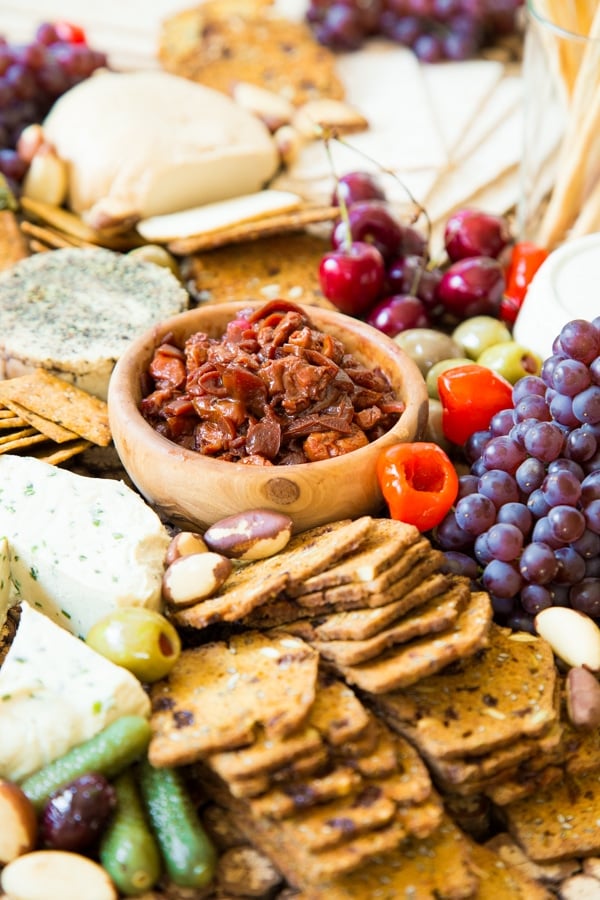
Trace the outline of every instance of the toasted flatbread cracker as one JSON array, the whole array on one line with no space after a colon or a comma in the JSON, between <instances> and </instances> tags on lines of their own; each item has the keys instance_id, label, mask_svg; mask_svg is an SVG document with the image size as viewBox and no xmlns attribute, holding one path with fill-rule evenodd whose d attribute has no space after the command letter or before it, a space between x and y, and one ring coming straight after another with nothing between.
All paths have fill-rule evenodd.
<instances>
[{"instance_id":1,"label":"toasted flatbread cracker","mask_svg":"<svg viewBox=\"0 0 600 900\"><path fill-rule=\"evenodd\" d=\"M289 596L296 596L348 583L361 582L371 583L394 563L403 557L408 548L414 548L422 539L421 533L413 526L396 520L380 518L374 520L369 533L359 551L343 562L311 578L307 579L293 590L288 590ZM376 583L375 590L380 589L380 585Z\"/></svg>"},{"instance_id":2,"label":"toasted flatbread cracker","mask_svg":"<svg viewBox=\"0 0 600 900\"><path fill-rule=\"evenodd\" d=\"M470 843L449 818L444 818L440 826L429 837L420 840L413 838L403 844L401 853L380 854L371 858L356 870L329 880L323 880L317 885L306 884L300 872L289 873L302 888L302 900L321 900L325 897L329 900L397 900L417 895L420 900L464 900L475 896L479 878L471 864Z\"/></svg>"},{"instance_id":3,"label":"toasted flatbread cracker","mask_svg":"<svg viewBox=\"0 0 600 900\"><path fill-rule=\"evenodd\" d=\"M320 641L314 639L310 641L323 658L341 665L354 665L374 658L390 647L407 643L416 638L444 631L455 623L462 609L468 601L469 593L467 584L459 584L443 594L430 600L390 627L367 639L344 641Z\"/></svg>"},{"instance_id":4,"label":"toasted flatbread cracker","mask_svg":"<svg viewBox=\"0 0 600 900\"><path fill-rule=\"evenodd\" d=\"M340 765L325 774L289 783L283 788L275 788L250 802L250 808L254 816L263 816L276 820L294 815L297 811L356 793L362 781L361 776L348 766Z\"/></svg>"},{"instance_id":5,"label":"toasted flatbread cracker","mask_svg":"<svg viewBox=\"0 0 600 900\"><path fill-rule=\"evenodd\" d=\"M347 641L368 639L394 623L402 617L419 608L422 604L437 596L450 587L452 579L445 573L435 572L425 577L415 588L406 593L399 599L383 606L360 608L320 616L314 627L315 636L319 640L336 640Z\"/></svg>"},{"instance_id":6,"label":"toasted flatbread cracker","mask_svg":"<svg viewBox=\"0 0 600 900\"><path fill-rule=\"evenodd\" d=\"M537 862L552 862L565 859L595 856L600 853L600 830L598 826L598 810L600 806L600 768L584 775L569 776L533 796L522 799L503 807L503 817L509 832L530 858Z\"/></svg>"},{"instance_id":7,"label":"toasted flatbread cracker","mask_svg":"<svg viewBox=\"0 0 600 900\"><path fill-rule=\"evenodd\" d=\"M185 255L224 246L228 244L235 244L271 235L278 235L302 231L306 226L333 221L339 217L339 208L335 206L307 206L303 208L253 221L243 223L209 233L169 241L166 246L175 255Z\"/></svg>"},{"instance_id":8,"label":"toasted flatbread cracker","mask_svg":"<svg viewBox=\"0 0 600 900\"><path fill-rule=\"evenodd\" d=\"M301 232L294 234L269 236L191 255L182 260L182 277L192 294L201 302L223 302L276 299L280 297L302 303L332 308L332 304L324 296L319 283L318 266L324 254L330 247L330 242L326 237Z\"/></svg>"},{"instance_id":9,"label":"toasted flatbread cracker","mask_svg":"<svg viewBox=\"0 0 600 900\"><path fill-rule=\"evenodd\" d=\"M0 430L6 431L11 430L30 424L23 419L13 413L12 415L5 417L0 417Z\"/></svg>"},{"instance_id":10,"label":"toasted flatbread cracker","mask_svg":"<svg viewBox=\"0 0 600 900\"><path fill-rule=\"evenodd\" d=\"M309 721L319 732L326 743L333 747L337 747L349 741L355 740L364 733L372 717L357 696L345 683L338 679L326 679L322 677L310 713Z\"/></svg>"},{"instance_id":11,"label":"toasted flatbread cracker","mask_svg":"<svg viewBox=\"0 0 600 900\"><path fill-rule=\"evenodd\" d=\"M0 438L0 454L9 453L26 449L36 444L43 442L47 440L46 436L40 434L33 429L23 429L20 431Z\"/></svg>"},{"instance_id":12,"label":"toasted flatbread cracker","mask_svg":"<svg viewBox=\"0 0 600 900\"><path fill-rule=\"evenodd\" d=\"M472 841L470 848L472 862L479 876L479 883L477 895L477 900L531 900L552 900L555 895L548 890L539 882L528 876L519 867L506 863L501 857L488 847Z\"/></svg>"},{"instance_id":13,"label":"toasted flatbread cracker","mask_svg":"<svg viewBox=\"0 0 600 900\"><path fill-rule=\"evenodd\" d=\"M295 779L312 777L316 772L321 772L328 763L328 751L323 745L311 751L292 760L270 773L231 780L227 785L233 797L255 798L278 786L288 784Z\"/></svg>"},{"instance_id":14,"label":"toasted flatbread cracker","mask_svg":"<svg viewBox=\"0 0 600 900\"><path fill-rule=\"evenodd\" d=\"M458 618L455 627L434 637L422 638L400 647L391 649L373 660L354 666L343 666L331 664L336 671L349 682L362 690L375 694L387 694L407 686L439 671L458 659L470 656L486 645L492 620L492 609L489 595L483 591L472 594L470 602Z\"/></svg>"},{"instance_id":15,"label":"toasted flatbread cracker","mask_svg":"<svg viewBox=\"0 0 600 900\"><path fill-rule=\"evenodd\" d=\"M22 404L10 398L4 397L2 401L5 405L24 421L41 433L46 435L49 439L57 443L61 443L66 442L78 437L78 434L62 426L51 420L39 415L32 411Z\"/></svg>"},{"instance_id":16,"label":"toasted flatbread cracker","mask_svg":"<svg viewBox=\"0 0 600 900\"><path fill-rule=\"evenodd\" d=\"M79 439L55 447L49 446L41 446L30 452L30 455L40 460L52 465L58 465L85 451L93 445L90 442L83 439Z\"/></svg>"},{"instance_id":17,"label":"toasted flatbread cracker","mask_svg":"<svg viewBox=\"0 0 600 900\"><path fill-rule=\"evenodd\" d=\"M268 735L284 736L290 734L304 722L314 701L317 680L318 654L302 641L284 635L268 638L254 631L231 637L229 642L215 642L183 651L167 678L152 687L153 712L151 720L153 734L148 755L154 765L175 765L193 761L214 752L252 744L257 724L262 724Z\"/></svg>"},{"instance_id":18,"label":"toasted flatbread cracker","mask_svg":"<svg viewBox=\"0 0 600 900\"><path fill-rule=\"evenodd\" d=\"M222 751L208 756L207 763L225 782L269 774L294 760L310 754L321 748L322 742L318 731L309 725L285 737L274 738L261 731L250 746L234 750Z\"/></svg>"},{"instance_id":19,"label":"toasted flatbread cracker","mask_svg":"<svg viewBox=\"0 0 600 900\"><path fill-rule=\"evenodd\" d=\"M373 520L368 515L354 521L345 520L314 528L294 536L283 551L275 556L256 561L233 573L227 580L219 593L208 599L178 612L173 619L180 625L201 628L218 621L238 621L255 609L278 595L285 588L321 571L358 546L365 537Z\"/></svg>"},{"instance_id":20,"label":"toasted flatbread cracker","mask_svg":"<svg viewBox=\"0 0 600 900\"><path fill-rule=\"evenodd\" d=\"M492 625L489 629L489 644L456 668L429 677L403 690L377 698L377 709L392 726L411 740L429 756L444 759L460 759L481 755L525 737L535 737L543 732L558 719L556 699L557 679L552 651L546 642L532 637L529 641L514 640L505 629Z\"/></svg>"},{"instance_id":21,"label":"toasted flatbread cracker","mask_svg":"<svg viewBox=\"0 0 600 900\"><path fill-rule=\"evenodd\" d=\"M265 2L208 0L200 6L179 12L163 21L159 37L158 57L163 68L172 73L191 79L228 94L237 82L256 84L275 92L296 105L320 97L342 99L345 93L343 84L337 74L336 58L332 51L317 42L307 23L276 16Z\"/></svg>"},{"instance_id":22,"label":"toasted flatbread cracker","mask_svg":"<svg viewBox=\"0 0 600 900\"><path fill-rule=\"evenodd\" d=\"M0 382L0 399L18 403L40 416L57 424L81 437L101 446L109 446L111 439L106 403L43 369L39 368L30 373L16 378Z\"/></svg>"}]
</instances>

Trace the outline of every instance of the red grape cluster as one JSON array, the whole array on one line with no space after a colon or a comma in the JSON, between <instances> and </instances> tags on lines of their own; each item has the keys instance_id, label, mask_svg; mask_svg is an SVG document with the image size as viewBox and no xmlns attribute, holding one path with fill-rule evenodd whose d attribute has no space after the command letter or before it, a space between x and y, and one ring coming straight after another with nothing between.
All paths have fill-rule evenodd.
<instances>
[{"instance_id":1,"label":"red grape cluster","mask_svg":"<svg viewBox=\"0 0 600 900\"><path fill-rule=\"evenodd\" d=\"M33 42L20 45L9 43L0 35L0 172L13 183L21 181L28 166L16 151L19 136L28 125L42 121L57 98L73 86L89 76L98 68L107 65L106 55L88 46L82 30L76 26L62 22L53 24L46 22L38 26Z\"/></svg>"},{"instance_id":2,"label":"red grape cluster","mask_svg":"<svg viewBox=\"0 0 600 900\"><path fill-rule=\"evenodd\" d=\"M370 324L392 337L407 329L440 324L446 319L457 321L476 315L498 316L505 285L505 270L500 258L512 239L506 218L464 208L446 221L445 244L448 259L443 268L430 260L427 239L413 226L400 222L386 199L382 186L372 173L356 171L339 178L332 202L341 204L342 214L332 230L332 251L324 254L319 267L319 279L324 294L341 312L365 319Z\"/></svg>"},{"instance_id":3,"label":"red grape cluster","mask_svg":"<svg viewBox=\"0 0 600 900\"><path fill-rule=\"evenodd\" d=\"M411 48L423 62L435 62L443 60L462 60L472 57L483 47L493 43L500 36L515 32L517 25L517 12L524 0L311 0L307 13L307 18L318 41L335 50L345 51L358 49L368 37L379 35L384 36L395 42Z\"/></svg>"},{"instance_id":4,"label":"red grape cluster","mask_svg":"<svg viewBox=\"0 0 600 900\"><path fill-rule=\"evenodd\" d=\"M464 448L471 471L459 478L459 493L455 505L436 530L434 540L446 553L448 567L480 582L490 594L497 616L509 626L533 631L532 620L540 610L555 605L568 606L600 620L600 316L591 322L576 318L565 325L554 342L552 355L544 361L540 376L525 375L513 387L513 408L503 410L491 419L488 430L475 432Z\"/></svg>"}]
</instances>

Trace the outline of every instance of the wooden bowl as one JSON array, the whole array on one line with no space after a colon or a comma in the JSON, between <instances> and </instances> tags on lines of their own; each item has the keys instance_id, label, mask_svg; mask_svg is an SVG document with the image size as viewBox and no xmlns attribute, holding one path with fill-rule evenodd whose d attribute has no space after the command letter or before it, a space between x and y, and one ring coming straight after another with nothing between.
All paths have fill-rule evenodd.
<instances>
[{"instance_id":1,"label":"wooden bowl","mask_svg":"<svg viewBox=\"0 0 600 900\"><path fill-rule=\"evenodd\" d=\"M315 307L305 308L315 327L340 339L350 353L370 368L380 366L406 405L404 412L389 432L366 446L339 457L297 465L257 467L219 460L182 448L156 432L144 419L139 410L142 376L146 371L155 349L169 332L179 341L200 330L218 338L240 309L263 304L236 302L203 306L172 317L155 326L132 343L118 361L111 378L108 397L109 417L114 443L124 468L144 498L170 521L181 526L201 530L226 516L252 508L265 507L284 512L293 519L295 532L339 519L382 512L383 501L376 477L376 461L383 448L395 443L419 440L427 423L428 397L425 382L417 366L394 341L367 324L337 312Z\"/></svg>"}]
</instances>

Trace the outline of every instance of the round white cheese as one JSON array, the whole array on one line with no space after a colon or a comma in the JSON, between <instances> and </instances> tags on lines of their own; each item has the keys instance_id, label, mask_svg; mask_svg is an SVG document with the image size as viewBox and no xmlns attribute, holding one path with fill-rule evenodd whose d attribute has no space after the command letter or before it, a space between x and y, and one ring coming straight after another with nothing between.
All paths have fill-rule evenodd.
<instances>
[{"instance_id":1,"label":"round white cheese","mask_svg":"<svg viewBox=\"0 0 600 900\"><path fill-rule=\"evenodd\" d=\"M543 360L552 355L552 343L566 323L577 318L591 320L600 314L600 301L598 297L597 275L600 258L600 234L596 233L565 243L550 254L533 277L513 329L515 340L539 354Z\"/></svg>"},{"instance_id":2,"label":"round white cheese","mask_svg":"<svg viewBox=\"0 0 600 900\"><path fill-rule=\"evenodd\" d=\"M65 93L55 104L43 124L45 136L69 167L69 206L97 228L125 220L161 215L260 190L275 173L279 164L279 156L274 140L263 122L222 93L186 79L160 71L124 72L119 73L102 70Z\"/></svg>"},{"instance_id":3,"label":"round white cheese","mask_svg":"<svg viewBox=\"0 0 600 900\"><path fill-rule=\"evenodd\" d=\"M175 276L167 269L145 261L103 249L69 249L33 255L0 274L0 378L17 377L40 366L103 399L107 397L109 379L116 361L131 341L160 320L186 310L190 297Z\"/></svg>"}]
</instances>

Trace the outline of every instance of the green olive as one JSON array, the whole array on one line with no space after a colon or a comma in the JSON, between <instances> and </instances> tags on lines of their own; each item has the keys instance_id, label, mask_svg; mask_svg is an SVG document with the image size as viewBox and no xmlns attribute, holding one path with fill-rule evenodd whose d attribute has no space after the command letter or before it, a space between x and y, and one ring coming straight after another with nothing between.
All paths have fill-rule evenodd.
<instances>
[{"instance_id":1,"label":"green olive","mask_svg":"<svg viewBox=\"0 0 600 900\"><path fill-rule=\"evenodd\" d=\"M468 357L472 360L476 360L485 349L495 344L511 340L511 334L507 326L497 318L485 315L470 317L457 325L451 336L461 349L461 354Z\"/></svg>"},{"instance_id":2,"label":"green olive","mask_svg":"<svg viewBox=\"0 0 600 900\"><path fill-rule=\"evenodd\" d=\"M463 352L460 346L449 336L433 329L423 328L412 328L399 333L393 339L411 358L417 365L424 377L433 364L441 360L461 356Z\"/></svg>"},{"instance_id":3,"label":"green olive","mask_svg":"<svg viewBox=\"0 0 600 900\"><path fill-rule=\"evenodd\" d=\"M142 607L127 607L114 611L95 623L87 634L86 643L100 654L115 663L129 670L143 682L153 682L164 677L169 673L179 656L181 649L181 644L179 636L173 625L159 613Z\"/></svg>"},{"instance_id":4,"label":"green olive","mask_svg":"<svg viewBox=\"0 0 600 900\"><path fill-rule=\"evenodd\" d=\"M443 414L442 404L438 399L430 398L429 401L428 420L424 435L422 440L432 442L438 445L450 456L453 451L452 445L445 437L442 424Z\"/></svg>"},{"instance_id":5,"label":"green olive","mask_svg":"<svg viewBox=\"0 0 600 900\"><path fill-rule=\"evenodd\" d=\"M473 361L469 358L465 357L457 357L459 358L446 359L436 362L428 371L426 377L426 382L428 393L430 398L439 400L439 394L437 384L438 376L449 369L465 365L472 365Z\"/></svg>"},{"instance_id":6,"label":"green olive","mask_svg":"<svg viewBox=\"0 0 600 900\"><path fill-rule=\"evenodd\" d=\"M509 340L492 346L483 351L477 359L477 363L495 371L502 376L512 384L516 383L521 377L528 375L539 375L543 361L537 354L515 341Z\"/></svg>"}]
</instances>

